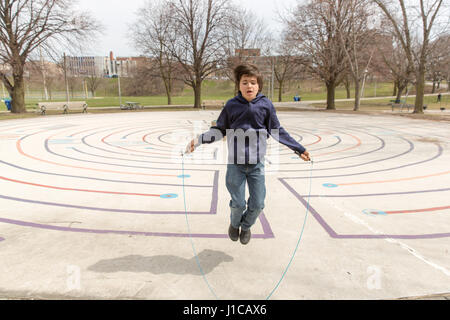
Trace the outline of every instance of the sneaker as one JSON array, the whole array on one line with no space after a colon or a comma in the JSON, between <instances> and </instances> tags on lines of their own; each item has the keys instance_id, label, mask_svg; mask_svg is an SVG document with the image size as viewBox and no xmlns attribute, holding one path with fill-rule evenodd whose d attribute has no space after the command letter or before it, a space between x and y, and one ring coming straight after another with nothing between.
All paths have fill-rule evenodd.
<instances>
[{"instance_id":1,"label":"sneaker","mask_svg":"<svg viewBox=\"0 0 450 320\"><path fill-rule=\"evenodd\" d=\"M239 228L235 228L230 224L229 230L228 233L229 236L232 241L237 241L239 238Z\"/></svg>"},{"instance_id":2,"label":"sneaker","mask_svg":"<svg viewBox=\"0 0 450 320\"><path fill-rule=\"evenodd\" d=\"M242 230L240 234L240 240L241 244L246 245L250 242L251 236L251 231L249 230L246 231Z\"/></svg>"}]
</instances>

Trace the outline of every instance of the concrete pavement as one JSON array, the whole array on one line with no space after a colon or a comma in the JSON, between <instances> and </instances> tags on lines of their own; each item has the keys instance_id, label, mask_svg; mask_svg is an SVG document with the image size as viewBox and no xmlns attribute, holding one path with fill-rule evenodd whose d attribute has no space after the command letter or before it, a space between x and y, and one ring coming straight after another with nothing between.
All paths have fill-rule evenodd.
<instances>
[{"instance_id":1,"label":"concrete pavement","mask_svg":"<svg viewBox=\"0 0 450 320\"><path fill-rule=\"evenodd\" d=\"M264 212L253 229L254 237L247 247L230 241L226 234L229 223L229 196L225 187L226 149L222 142L202 147L184 160L178 154L190 137L207 129L211 121L217 119L218 111L188 111L184 112L166 112L62 115L0 122L0 298L86 299L265 299L271 294L271 299L398 299L406 297L421 297L450 292L450 212L449 193L450 129L446 123L386 116L311 112L279 112L280 121L292 136L308 148L314 159L314 166L303 162L288 149L271 140L266 168L268 195Z\"/></svg>"}]
</instances>

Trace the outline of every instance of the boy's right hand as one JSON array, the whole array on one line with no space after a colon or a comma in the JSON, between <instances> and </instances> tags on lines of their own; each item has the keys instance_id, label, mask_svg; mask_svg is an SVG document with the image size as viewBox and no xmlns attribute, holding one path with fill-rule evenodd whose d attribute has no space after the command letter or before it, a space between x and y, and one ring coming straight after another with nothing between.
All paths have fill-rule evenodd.
<instances>
[{"instance_id":1,"label":"boy's right hand","mask_svg":"<svg viewBox=\"0 0 450 320\"><path fill-rule=\"evenodd\" d=\"M198 143L198 139L193 139L186 147L185 153L188 154L192 153L195 149L196 144Z\"/></svg>"},{"instance_id":2,"label":"boy's right hand","mask_svg":"<svg viewBox=\"0 0 450 320\"><path fill-rule=\"evenodd\" d=\"M310 155L308 151L306 151L302 154L301 154L298 152L295 153L303 160L306 161L311 161Z\"/></svg>"}]
</instances>

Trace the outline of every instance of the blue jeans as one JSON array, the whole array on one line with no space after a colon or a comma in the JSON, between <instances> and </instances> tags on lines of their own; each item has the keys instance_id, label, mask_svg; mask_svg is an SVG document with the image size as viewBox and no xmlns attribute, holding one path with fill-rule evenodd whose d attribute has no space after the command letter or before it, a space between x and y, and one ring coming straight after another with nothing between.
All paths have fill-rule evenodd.
<instances>
[{"instance_id":1,"label":"blue jeans","mask_svg":"<svg viewBox=\"0 0 450 320\"><path fill-rule=\"evenodd\" d=\"M265 179L264 162L260 162L256 164L227 164L226 185L231 197L230 205L231 211L231 224L235 229L240 227L245 231L249 230L255 223L264 208L264 204L266 195ZM249 193L250 195L247 203L245 198L246 184L248 182Z\"/></svg>"}]
</instances>

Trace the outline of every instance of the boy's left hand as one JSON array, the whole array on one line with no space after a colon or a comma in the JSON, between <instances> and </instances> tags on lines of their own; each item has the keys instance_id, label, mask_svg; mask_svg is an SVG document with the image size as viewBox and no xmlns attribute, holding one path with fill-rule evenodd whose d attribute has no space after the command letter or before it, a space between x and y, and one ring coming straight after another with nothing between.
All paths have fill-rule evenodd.
<instances>
[{"instance_id":1,"label":"boy's left hand","mask_svg":"<svg viewBox=\"0 0 450 320\"><path fill-rule=\"evenodd\" d=\"M185 154L189 154L193 152L194 152L194 151L196 147L195 147L198 143L198 139L196 139L198 138L194 139L187 145L185 150Z\"/></svg>"},{"instance_id":2,"label":"boy's left hand","mask_svg":"<svg viewBox=\"0 0 450 320\"><path fill-rule=\"evenodd\" d=\"M310 155L308 151L306 151L302 154L297 153L300 157L302 160L307 161L311 161Z\"/></svg>"}]
</instances>

